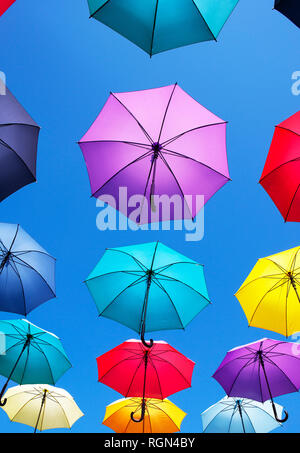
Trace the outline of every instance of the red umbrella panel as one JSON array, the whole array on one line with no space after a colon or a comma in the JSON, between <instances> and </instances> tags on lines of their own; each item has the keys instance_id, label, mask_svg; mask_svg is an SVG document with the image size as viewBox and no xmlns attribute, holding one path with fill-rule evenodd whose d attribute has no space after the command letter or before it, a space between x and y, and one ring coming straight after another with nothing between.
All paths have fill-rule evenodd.
<instances>
[{"instance_id":1,"label":"red umbrella panel","mask_svg":"<svg viewBox=\"0 0 300 453\"><path fill-rule=\"evenodd\" d=\"M271 198L282 215L285 221L296 222L300 222L300 111L276 126L274 135L261 178L260 182Z\"/></svg>"},{"instance_id":2,"label":"red umbrella panel","mask_svg":"<svg viewBox=\"0 0 300 453\"><path fill-rule=\"evenodd\" d=\"M14 0L1 0L0 3L0 16L16 1Z\"/></svg>"},{"instance_id":3,"label":"red umbrella panel","mask_svg":"<svg viewBox=\"0 0 300 453\"><path fill-rule=\"evenodd\" d=\"M195 363L186 357L167 343L162 341L154 342L151 348L145 347L140 340L128 340L106 353L97 358L99 382L103 383L117 391L126 397L141 397L163 399L174 393L182 390L191 386L191 382L193 370Z\"/></svg>"}]
</instances>

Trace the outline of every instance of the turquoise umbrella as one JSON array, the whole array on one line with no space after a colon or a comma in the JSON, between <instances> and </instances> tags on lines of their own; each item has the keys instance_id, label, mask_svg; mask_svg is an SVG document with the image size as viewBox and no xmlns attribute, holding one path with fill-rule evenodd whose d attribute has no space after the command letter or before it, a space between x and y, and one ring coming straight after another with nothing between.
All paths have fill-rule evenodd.
<instances>
[{"instance_id":1,"label":"turquoise umbrella","mask_svg":"<svg viewBox=\"0 0 300 453\"><path fill-rule=\"evenodd\" d=\"M55 335L38 327L26 320L21 319L17 320L0 321L0 374L6 377L7 380L0 394L0 406L6 405L6 400L1 401L10 379L20 384L33 384L42 383L54 385L57 381L71 366L59 338Z\"/></svg>"},{"instance_id":2,"label":"turquoise umbrella","mask_svg":"<svg viewBox=\"0 0 300 453\"><path fill-rule=\"evenodd\" d=\"M145 346L152 347L153 341L146 343L144 339L145 332L174 329L184 329L189 322L203 309L210 303L204 276L203 266L158 242L117 248L107 249L102 258L87 279L86 284L97 306L100 315L118 322L130 328L139 333Z\"/></svg>"},{"instance_id":3,"label":"turquoise umbrella","mask_svg":"<svg viewBox=\"0 0 300 453\"><path fill-rule=\"evenodd\" d=\"M207 41L216 39L226 21L237 4L239 0L88 0L91 17L96 19L127 38L152 56L153 54L199 42Z\"/></svg>"},{"instance_id":4,"label":"turquoise umbrella","mask_svg":"<svg viewBox=\"0 0 300 453\"><path fill-rule=\"evenodd\" d=\"M263 403L244 398L237 398L225 397L202 413L201 415L204 433L267 433L283 425L274 418L272 405L270 401ZM283 411L282 406L276 404L277 413L281 416Z\"/></svg>"}]
</instances>

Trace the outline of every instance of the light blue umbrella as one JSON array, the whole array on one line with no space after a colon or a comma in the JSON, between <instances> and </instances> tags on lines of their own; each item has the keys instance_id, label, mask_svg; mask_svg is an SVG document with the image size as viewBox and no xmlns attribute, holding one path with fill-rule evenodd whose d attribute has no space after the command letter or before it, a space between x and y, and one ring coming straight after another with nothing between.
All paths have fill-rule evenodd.
<instances>
[{"instance_id":1,"label":"light blue umbrella","mask_svg":"<svg viewBox=\"0 0 300 453\"><path fill-rule=\"evenodd\" d=\"M118 322L138 332L145 345L151 347L153 343L151 339L149 346L144 340L145 332L174 329L184 329L195 316L210 303L204 276L203 266L158 242L108 249L86 281L87 286L97 306L100 315Z\"/></svg>"},{"instance_id":2,"label":"light blue umbrella","mask_svg":"<svg viewBox=\"0 0 300 453\"><path fill-rule=\"evenodd\" d=\"M20 384L33 384L42 383L54 385L57 381L71 366L60 340L57 336L38 327L26 320L18 320L0 321L0 339L1 343L0 358L0 374L8 378L0 394L0 405L4 406L7 400L1 401L10 379Z\"/></svg>"},{"instance_id":3,"label":"light blue umbrella","mask_svg":"<svg viewBox=\"0 0 300 453\"><path fill-rule=\"evenodd\" d=\"M237 398L225 397L202 413L203 432L208 433L267 433L282 425L274 418L272 405L270 401L263 403L244 398ZM282 406L276 404L277 413L282 416L283 410Z\"/></svg>"},{"instance_id":4,"label":"light blue umbrella","mask_svg":"<svg viewBox=\"0 0 300 453\"><path fill-rule=\"evenodd\" d=\"M237 4L239 0L88 0L91 17L96 19L127 38L152 56L160 52L199 42L216 40L224 24Z\"/></svg>"},{"instance_id":5,"label":"light blue umbrella","mask_svg":"<svg viewBox=\"0 0 300 453\"><path fill-rule=\"evenodd\" d=\"M50 299L55 297L55 259L51 256L17 224L0 223L0 311L16 313L21 314L25 316L39 305Z\"/></svg>"}]
</instances>

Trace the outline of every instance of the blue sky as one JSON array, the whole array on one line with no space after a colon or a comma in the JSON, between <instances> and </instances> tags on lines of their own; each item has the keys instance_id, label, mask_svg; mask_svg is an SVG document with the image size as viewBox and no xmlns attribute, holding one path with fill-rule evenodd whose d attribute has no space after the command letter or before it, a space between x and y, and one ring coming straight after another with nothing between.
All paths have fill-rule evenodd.
<instances>
[{"instance_id":1,"label":"blue sky","mask_svg":"<svg viewBox=\"0 0 300 453\"><path fill-rule=\"evenodd\" d=\"M103 253L105 248L158 240L205 265L208 290L213 304L207 308L183 331L155 333L153 338L167 341L196 362L192 388L169 398L188 414L182 425L182 432L201 432L200 413L225 395L222 389L211 376L230 348L264 337L283 338L274 333L248 327L246 319L234 294L259 257L265 256L299 245L299 224L285 224L270 199L258 183L273 134L274 126L298 110L300 98L291 94L292 73L300 69L298 51L299 29L273 9L273 0L241 0L219 37L219 41L200 44L157 55L151 59L137 47L96 21L90 20L86 0L16 0L15 4L0 19L0 70L5 72L9 88L41 127L38 158L38 183L28 186L0 204L1 222L19 223L57 259L57 298L44 304L29 315L29 320L60 337L74 367L56 384L70 391L85 414L73 427L72 432L111 432L101 424L106 405L119 398L119 394L97 382L96 357L127 339L137 337L132 331L108 320L97 317L97 310L83 282ZM202 104L229 123L227 140L229 165L232 180L205 207L205 236L199 243L185 242L183 232L100 232L96 227L96 200L90 198L89 182L83 158L76 142L88 128L102 107L110 91L131 91L170 84L176 82ZM292 394L276 399L290 412L290 418L282 432L300 432L300 394ZM0 432L31 432L30 428L10 422L4 412L0 413ZM15 316L1 314L4 320Z\"/></svg>"}]
</instances>

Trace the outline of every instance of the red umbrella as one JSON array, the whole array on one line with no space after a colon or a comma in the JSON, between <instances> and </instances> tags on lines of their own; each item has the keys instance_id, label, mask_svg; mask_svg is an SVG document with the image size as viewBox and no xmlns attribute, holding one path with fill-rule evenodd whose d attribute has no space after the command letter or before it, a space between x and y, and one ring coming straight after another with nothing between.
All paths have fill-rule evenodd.
<instances>
[{"instance_id":1,"label":"red umbrella","mask_svg":"<svg viewBox=\"0 0 300 453\"><path fill-rule=\"evenodd\" d=\"M191 382L193 370L195 363L179 352L167 343L162 341L154 342L151 348L145 347L141 341L133 340L129 340L97 358L99 382L103 383L117 391L126 397L142 397L144 402L146 398L164 399L170 395L191 386ZM144 413L142 410L142 416L140 420L133 420L138 422L143 420Z\"/></svg>"},{"instance_id":2,"label":"red umbrella","mask_svg":"<svg viewBox=\"0 0 300 453\"><path fill-rule=\"evenodd\" d=\"M16 1L14 0L1 0L0 3L0 16Z\"/></svg>"},{"instance_id":3,"label":"red umbrella","mask_svg":"<svg viewBox=\"0 0 300 453\"><path fill-rule=\"evenodd\" d=\"M300 222L300 125L300 111L276 126L271 146L261 178L260 183L267 192L281 213L285 221L289 221Z\"/></svg>"}]
</instances>

